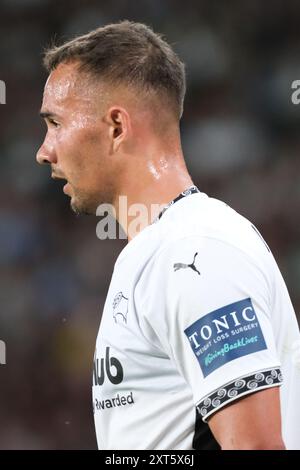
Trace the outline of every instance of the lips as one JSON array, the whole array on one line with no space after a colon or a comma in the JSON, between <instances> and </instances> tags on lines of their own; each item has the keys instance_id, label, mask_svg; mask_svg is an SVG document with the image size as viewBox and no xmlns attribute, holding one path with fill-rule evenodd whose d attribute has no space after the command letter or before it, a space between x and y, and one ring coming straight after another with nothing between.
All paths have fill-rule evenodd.
<instances>
[{"instance_id":1,"label":"lips","mask_svg":"<svg viewBox=\"0 0 300 470\"><path fill-rule=\"evenodd\" d=\"M52 179L59 180L59 179L66 180L66 178L62 176L58 175L54 173L52 173L51 176Z\"/></svg>"},{"instance_id":2,"label":"lips","mask_svg":"<svg viewBox=\"0 0 300 470\"><path fill-rule=\"evenodd\" d=\"M63 192L66 194L68 194L68 189L70 188L70 184L68 182L64 185L63 190Z\"/></svg>"},{"instance_id":3,"label":"lips","mask_svg":"<svg viewBox=\"0 0 300 470\"><path fill-rule=\"evenodd\" d=\"M68 189L70 186L70 185L67 180L67 179L54 173L52 173L51 176L52 179L59 180L65 180L66 182L66 183L63 188L63 192L66 194L68 194Z\"/></svg>"}]
</instances>

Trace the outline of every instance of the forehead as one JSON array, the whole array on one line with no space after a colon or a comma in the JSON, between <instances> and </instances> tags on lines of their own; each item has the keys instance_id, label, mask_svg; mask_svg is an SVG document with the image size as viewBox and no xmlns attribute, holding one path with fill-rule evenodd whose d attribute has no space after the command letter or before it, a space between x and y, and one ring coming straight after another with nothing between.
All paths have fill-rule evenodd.
<instances>
[{"instance_id":1,"label":"forehead","mask_svg":"<svg viewBox=\"0 0 300 470\"><path fill-rule=\"evenodd\" d=\"M83 74L79 72L76 64L73 63L69 64L59 64L56 69L51 72L44 87L43 102L43 107L54 109L55 108L61 110L67 108L82 107L91 106L95 101L95 85Z\"/></svg>"}]
</instances>

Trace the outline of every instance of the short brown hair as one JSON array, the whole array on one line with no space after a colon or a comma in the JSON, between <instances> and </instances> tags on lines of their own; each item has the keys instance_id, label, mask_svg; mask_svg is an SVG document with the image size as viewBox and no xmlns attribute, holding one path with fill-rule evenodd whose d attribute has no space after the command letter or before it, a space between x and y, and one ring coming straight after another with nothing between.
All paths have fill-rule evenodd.
<instances>
[{"instance_id":1,"label":"short brown hair","mask_svg":"<svg viewBox=\"0 0 300 470\"><path fill-rule=\"evenodd\" d=\"M174 109L179 119L182 114L184 97L186 88L185 71L184 65L172 48L161 36L153 32L151 28L143 24L127 21L107 25L75 38L59 46L53 46L46 51L44 57L44 65L49 73L62 63L78 60L80 64L79 70L90 73L98 78L102 78L114 85L122 84L131 85L147 91L152 90L166 97Z\"/></svg>"}]
</instances>

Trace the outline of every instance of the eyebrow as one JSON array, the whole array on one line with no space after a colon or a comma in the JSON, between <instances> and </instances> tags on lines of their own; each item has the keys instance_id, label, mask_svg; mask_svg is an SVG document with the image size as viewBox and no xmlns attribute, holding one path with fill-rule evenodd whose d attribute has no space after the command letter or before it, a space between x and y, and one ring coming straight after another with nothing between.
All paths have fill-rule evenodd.
<instances>
[{"instance_id":1,"label":"eyebrow","mask_svg":"<svg viewBox=\"0 0 300 470\"><path fill-rule=\"evenodd\" d=\"M55 113L47 111L40 111L40 113L39 114L41 118L46 119L58 117Z\"/></svg>"}]
</instances>

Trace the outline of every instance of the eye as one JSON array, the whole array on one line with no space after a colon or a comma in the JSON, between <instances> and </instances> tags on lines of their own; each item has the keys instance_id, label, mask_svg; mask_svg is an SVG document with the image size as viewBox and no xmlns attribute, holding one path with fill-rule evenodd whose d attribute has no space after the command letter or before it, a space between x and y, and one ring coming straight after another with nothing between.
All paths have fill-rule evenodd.
<instances>
[{"instance_id":1,"label":"eye","mask_svg":"<svg viewBox=\"0 0 300 470\"><path fill-rule=\"evenodd\" d=\"M56 128L59 127L59 123L56 121L52 119L49 119L49 124L54 127Z\"/></svg>"},{"instance_id":2,"label":"eye","mask_svg":"<svg viewBox=\"0 0 300 470\"><path fill-rule=\"evenodd\" d=\"M45 116L45 121L48 128L51 127L58 128L60 126L58 122L52 118L47 116L46 118Z\"/></svg>"}]
</instances>

